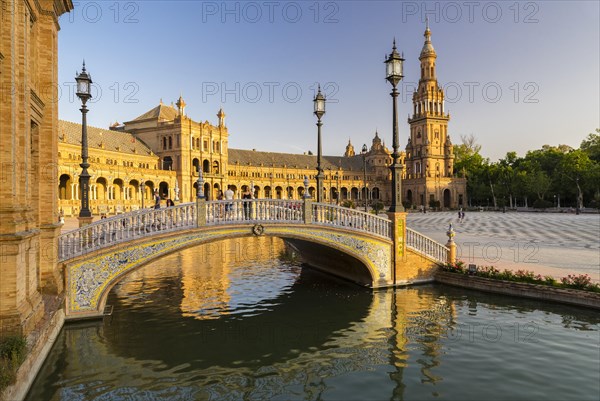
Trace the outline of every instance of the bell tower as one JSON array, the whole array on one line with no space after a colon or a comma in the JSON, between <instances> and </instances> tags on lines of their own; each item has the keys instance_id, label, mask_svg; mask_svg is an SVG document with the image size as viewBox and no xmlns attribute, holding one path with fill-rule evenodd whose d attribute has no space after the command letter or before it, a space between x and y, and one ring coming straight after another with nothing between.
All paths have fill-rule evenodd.
<instances>
[{"instance_id":1,"label":"bell tower","mask_svg":"<svg viewBox=\"0 0 600 401\"><path fill-rule=\"evenodd\" d=\"M433 177L448 177L452 175L452 164L448 160L453 152L449 141L447 129L450 116L444 109L444 93L437 80L436 67L437 55L431 41L431 31L428 24L424 33L425 41L419 57L421 74L418 87L413 96L413 114L408 120L410 127L410 137L406 148L407 154L406 161L408 178Z\"/></svg>"},{"instance_id":2,"label":"bell tower","mask_svg":"<svg viewBox=\"0 0 600 401\"><path fill-rule=\"evenodd\" d=\"M444 101L445 95L438 82L436 69L437 55L431 40L432 33L427 22L424 34L424 43L419 57L420 65L420 77L417 90L413 94L413 112L408 118L410 132L406 148L405 167L403 184L404 194L403 198L414 207L430 207L455 208L463 206L466 199L466 179L454 176L454 161L453 146L448 133L448 124L451 116L445 109Z\"/></svg>"}]
</instances>

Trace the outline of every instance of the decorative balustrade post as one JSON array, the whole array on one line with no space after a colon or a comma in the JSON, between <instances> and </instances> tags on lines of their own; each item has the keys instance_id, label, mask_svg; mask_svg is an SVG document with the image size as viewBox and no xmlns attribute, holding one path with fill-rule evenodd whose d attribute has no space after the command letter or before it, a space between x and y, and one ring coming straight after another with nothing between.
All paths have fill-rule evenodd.
<instances>
[{"instance_id":1,"label":"decorative balustrade post","mask_svg":"<svg viewBox=\"0 0 600 401\"><path fill-rule=\"evenodd\" d=\"M447 263L450 264L454 264L456 261L456 245L453 239L455 235L455 231L453 230L452 223L451 224L450 222L448 232L447 230L446 234L448 237L448 241L446 245L447 246L449 250L447 256Z\"/></svg>"}]
</instances>

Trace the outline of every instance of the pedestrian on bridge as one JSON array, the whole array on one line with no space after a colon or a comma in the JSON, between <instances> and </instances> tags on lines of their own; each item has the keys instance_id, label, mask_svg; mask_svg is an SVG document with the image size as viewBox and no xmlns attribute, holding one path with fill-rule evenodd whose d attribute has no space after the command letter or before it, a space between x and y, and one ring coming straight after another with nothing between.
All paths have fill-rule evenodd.
<instances>
[{"instance_id":1,"label":"pedestrian on bridge","mask_svg":"<svg viewBox=\"0 0 600 401\"><path fill-rule=\"evenodd\" d=\"M158 209L160 208L160 204L161 200L158 190L159 189L155 189L154 194L154 198L155 202L154 209Z\"/></svg>"}]
</instances>

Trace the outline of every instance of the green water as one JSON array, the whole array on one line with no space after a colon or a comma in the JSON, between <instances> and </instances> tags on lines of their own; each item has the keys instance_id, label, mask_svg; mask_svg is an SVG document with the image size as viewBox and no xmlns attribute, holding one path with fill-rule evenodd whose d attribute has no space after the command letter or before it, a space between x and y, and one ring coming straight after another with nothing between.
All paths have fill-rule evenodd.
<instances>
[{"instance_id":1,"label":"green water","mask_svg":"<svg viewBox=\"0 0 600 401\"><path fill-rule=\"evenodd\" d=\"M600 314L592 310L481 293L437 285L372 292L278 258L283 248L281 240L265 238L250 238L188 249L135 271L112 289L108 301L114 313L101 321L71 324L64 327L26 399L31 400L466 400L600 400Z\"/></svg>"}]
</instances>

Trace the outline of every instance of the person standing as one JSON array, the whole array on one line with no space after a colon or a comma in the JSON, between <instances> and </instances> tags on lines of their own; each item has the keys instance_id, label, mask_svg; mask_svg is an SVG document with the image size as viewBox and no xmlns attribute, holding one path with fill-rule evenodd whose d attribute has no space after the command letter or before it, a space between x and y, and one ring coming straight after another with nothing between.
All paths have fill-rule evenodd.
<instances>
[{"instance_id":1,"label":"person standing","mask_svg":"<svg viewBox=\"0 0 600 401\"><path fill-rule=\"evenodd\" d=\"M160 203L161 199L159 194L158 189L155 189L154 194L154 199L155 203L154 205L154 209L159 209L160 207Z\"/></svg>"},{"instance_id":2,"label":"person standing","mask_svg":"<svg viewBox=\"0 0 600 401\"><path fill-rule=\"evenodd\" d=\"M252 194L249 189L247 186L246 188L242 194L242 199L244 199L243 205L244 211L244 217L246 220L250 219L251 211L251 203L252 202L248 201L252 199Z\"/></svg>"},{"instance_id":3,"label":"person standing","mask_svg":"<svg viewBox=\"0 0 600 401\"><path fill-rule=\"evenodd\" d=\"M232 191L231 186L228 185L227 189L224 194L226 200L228 201L225 206L226 219L229 218L233 204L231 201L233 200L234 194L233 189Z\"/></svg>"}]
</instances>

